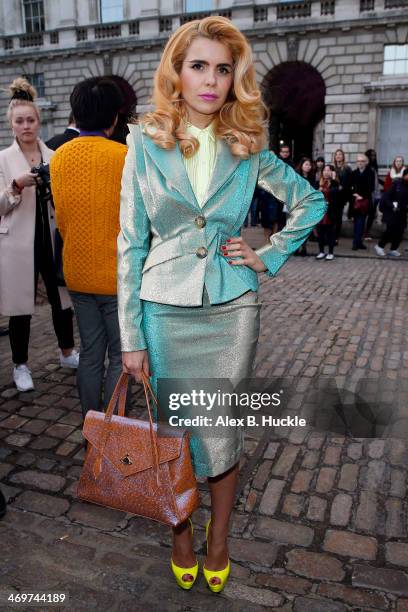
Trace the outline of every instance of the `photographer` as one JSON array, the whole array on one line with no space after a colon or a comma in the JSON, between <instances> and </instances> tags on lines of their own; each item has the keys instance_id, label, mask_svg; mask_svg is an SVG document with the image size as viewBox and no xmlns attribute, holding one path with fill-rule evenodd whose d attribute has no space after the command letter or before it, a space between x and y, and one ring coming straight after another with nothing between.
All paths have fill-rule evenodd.
<instances>
[{"instance_id":1,"label":"photographer","mask_svg":"<svg viewBox=\"0 0 408 612\"><path fill-rule=\"evenodd\" d=\"M52 205L41 196L44 190L37 172L31 172L32 168L48 163L53 153L38 137L40 126L39 108L34 104L35 90L24 78L17 78L10 87L12 96L7 113L15 138L12 145L0 153L0 313L9 317L9 333L12 357L14 363L13 378L18 391L27 391L34 388L31 372L27 365L31 317L34 312L38 275L42 276L51 308L54 327L60 349L60 362L62 367L76 368L78 364L78 354L74 349L73 328L71 302L66 289L57 285L53 256L55 223Z\"/></svg>"}]
</instances>

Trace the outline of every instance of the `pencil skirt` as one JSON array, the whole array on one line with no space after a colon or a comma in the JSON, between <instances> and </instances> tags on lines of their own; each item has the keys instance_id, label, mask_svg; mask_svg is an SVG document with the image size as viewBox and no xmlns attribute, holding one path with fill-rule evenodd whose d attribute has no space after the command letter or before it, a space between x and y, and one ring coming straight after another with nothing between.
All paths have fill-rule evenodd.
<instances>
[{"instance_id":1,"label":"pencil skirt","mask_svg":"<svg viewBox=\"0 0 408 612\"><path fill-rule=\"evenodd\" d=\"M231 301L220 304L211 305L205 288L202 306L190 307L176 306L147 301L143 301L143 328L147 343L152 385L157 392L157 380L166 378L177 379L228 379L235 383L251 376L259 334L261 306L256 292L249 291ZM193 466L196 476L216 476L225 472L239 461L243 448L243 427L235 427L224 437L219 434L213 437L206 431L205 435L190 435L190 449ZM193 417L197 408L191 405L188 409Z\"/></svg>"}]
</instances>

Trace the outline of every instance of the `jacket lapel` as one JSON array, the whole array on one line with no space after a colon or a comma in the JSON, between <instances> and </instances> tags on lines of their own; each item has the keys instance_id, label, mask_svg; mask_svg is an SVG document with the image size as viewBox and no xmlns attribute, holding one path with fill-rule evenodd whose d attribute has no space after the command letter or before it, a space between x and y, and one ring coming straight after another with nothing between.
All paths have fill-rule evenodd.
<instances>
[{"instance_id":1,"label":"jacket lapel","mask_svg":"<svg viewBox=\"0 0 408 612\"><path fill-rule=\"evenodd\" d=\"M31 168L22 151L16 139L11 146L13 153L14 153L22 172L28 172ZM38 145L40 149L44 163L48 163L55 152L49 149L48 149L42 140L38 138Z\"/></svg>"},{"instance_id":2,"label":"jacket lapel","mask_svg":"<svg viewBox=\"0 0 408 612\"><path fill-rule=\"evenodd\" d=\"M192 204L196 208L200 209L194 193L183 162L181 152L177 143L173 149L163 149L157 146L149 136L143 134L143 139L144 147L151 159L166 179L167 187L178 191L188 203Z\"/></svg>"},{"instance_id":3,"label":"jacket lapel","mask_svg":"<svg viewBox=\"0 0 408 612\"><path fill-rule=\"evenodd\" d=\"M165 177L169 187L175 189L191 204L200 211L206 204L218 191L225 183L238 166L241 160L237 157L233 156L227 143L222 139L217 139L217 153L214 170L211 178L201 208L199 205L194 194L182 157L178 144L172 150L166 150L159 147L147 135L143 134L143 140L145 149L154 163Z\"/></svg>"},{"instance_id":4,"label":"jacket lapel","mask_svg":"<svg viewBox=\"0 0 408 612\"><path fill-rule=\"evenodd\" d=\"M227 181L238 166L241 160L239 157L233 156L228 145L224 139L217 139L217 152L214 170L208 186L207 191L202 204L202 208L212 198Z\"/></svg>"},{"instance_id":5,"label":"jacket lapel","mask_svg":"<svg viewBox=\"0 0 408 612\"><path fill-rule=\"evenodd\" d=\"M48 163L50 161L52 156L54 155L55 151L49 149L42 140L39 140L38 142L41 152L44 163Z\"/></svg>"},{"instance_id":6,"label":"jacket lapel","mask_svg":"<svg viewBox=\"0 0 408 612\"><path fill-rule=\"evenodd\" d=\"M30 166L23 153L16 139L11 146L11 150L13 151L13 169L16 173L17 176L18 172L22 174L30 171Z\"/></svg>"}]
</instances>

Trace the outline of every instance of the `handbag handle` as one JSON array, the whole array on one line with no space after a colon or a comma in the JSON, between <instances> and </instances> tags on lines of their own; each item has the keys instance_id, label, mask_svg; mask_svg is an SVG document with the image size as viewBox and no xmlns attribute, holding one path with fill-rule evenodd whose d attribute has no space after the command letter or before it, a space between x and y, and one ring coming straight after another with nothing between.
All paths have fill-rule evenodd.
<instances>
[{"instance_id":1,"label":"handbag handle","mask_svg":"<svg viewBox=\"0 0 408 612\"><path fill-rule=\"evenodd\" d=\"M111 431L110 425L116 405L119 404L118 411L119 416L124 416L125 410L127 392L129 381L129 373L122 372L119 378L106 411L104 421L99 450L93 466L93 474L96 480L101 472L103 455L106 444ZM157 434L154 429L154 424L148 394L149 392L158 410L159 410L158 401L152 388L149 379L142 370L142 380L149 417L149 428L154 461L155 465L156 479L158 486L160 485L159 474L159 456L157 444Z\"/></svg>"},{"instance_id":2,"label":"handbag handle","mask_svg":"<svg viewBox=\"0 0 408 612\"><path fill-rule=\"evenodd\" d=\"M156 481L158 486L160 486L159 473L159 456L157 444L157 432L155 432L149 399L147 390L149 391L155 404L158 412L159 408L158 401L154 393L150 383L149 379L146 375L142 369L142 380L149 417L149 425L151 441L154 457L156 476Z\"/></svg>"}]
</instances>

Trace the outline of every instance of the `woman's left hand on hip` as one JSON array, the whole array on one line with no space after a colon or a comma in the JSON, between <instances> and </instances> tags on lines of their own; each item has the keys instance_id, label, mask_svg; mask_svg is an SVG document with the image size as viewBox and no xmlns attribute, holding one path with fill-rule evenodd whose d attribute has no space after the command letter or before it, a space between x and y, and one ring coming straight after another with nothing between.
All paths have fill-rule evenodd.
<instances>
[{"instance_id":1,"label":"woman's left hand on hip","mask_svg":"<svg viewBox=\"0 0 408 612\"><path fill-rule=\"evenodd\" d=\"M264 263L255 252L242 237L234 237L226 240L226 244L221 246L221 252L228 261L229 264L233 266L241 265L245 265L257 272L262 272L267 269Z\"/></svg>"}]
</instances>

